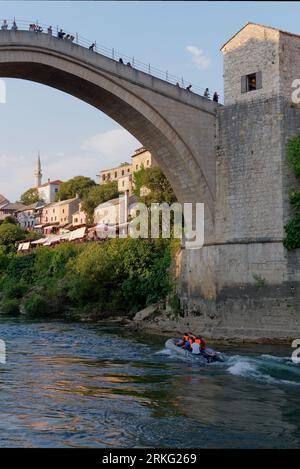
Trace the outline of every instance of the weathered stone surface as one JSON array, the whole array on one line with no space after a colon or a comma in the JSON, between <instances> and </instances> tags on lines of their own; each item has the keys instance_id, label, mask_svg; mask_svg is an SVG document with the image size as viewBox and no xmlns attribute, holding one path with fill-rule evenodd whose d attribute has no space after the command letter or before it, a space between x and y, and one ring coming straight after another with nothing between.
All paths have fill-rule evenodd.
<instances>
[{"instance_id":1,"label":"weathered stone surface","mask_svg":"<svg viewBox=\"0 0 300 469\"><path fill-rule=\"evenodd\" d=\"M152 319L156 316L160 309L161 309L159 304L153 304L141 310L135 315L133 320L136 321L142 321L150 319Z\"/></svg>"}]
</instances>

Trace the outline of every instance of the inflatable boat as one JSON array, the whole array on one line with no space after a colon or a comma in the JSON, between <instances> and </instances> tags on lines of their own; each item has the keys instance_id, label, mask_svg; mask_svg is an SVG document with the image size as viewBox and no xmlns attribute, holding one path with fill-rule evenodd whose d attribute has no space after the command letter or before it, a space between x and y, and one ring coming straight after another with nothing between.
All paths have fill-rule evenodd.
<instances>
[{"instance_id":1,"label":"inflatable boat","mask_svg":"<svg viewBox=\"0 0 300 469\"><path fill-rule=\"evenodd\" d=\"M173 352L177 353L178 355L193 358L200 361L204 363L210 363L218 361L223 363L225 360L224 356L221 353L214 350L212 348L206 347L205 351L201 352L201 354L197 355L176 345L179 339L172 338L167 340L165 344L165 347Z\"/></svg>"}]
</instances>

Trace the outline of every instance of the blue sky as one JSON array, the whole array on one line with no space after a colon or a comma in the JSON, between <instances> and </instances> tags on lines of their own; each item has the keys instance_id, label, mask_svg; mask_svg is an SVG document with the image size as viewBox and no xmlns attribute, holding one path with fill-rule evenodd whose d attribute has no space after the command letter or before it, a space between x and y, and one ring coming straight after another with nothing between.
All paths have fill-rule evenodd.
<instances>
[{"instance_id":1,"label":"blue sky","mask_svg":"<svg viewBox=\"0 0 300 469\"><path fill-rule=\"evenodd\" d=\"M113 47L141 60L201 86L216 90L223 94L222 75L222 55L219 50L221 45L248 21L257 22L300 34L300 3L286 2L144 2L78 2L0 1L0 17L34 20L76 32L108 47ZM0 192L11 200L17 199L22 192L32 185L35 160L39 149L41 153L44 178L65 179L81 174L95 178L99 170L129 159L131 152L140 144L113 121L94 108L70 96L42 85L19 80L6 79L7 91L7 104L0 104Z\"/></svg>"}]
</instances>

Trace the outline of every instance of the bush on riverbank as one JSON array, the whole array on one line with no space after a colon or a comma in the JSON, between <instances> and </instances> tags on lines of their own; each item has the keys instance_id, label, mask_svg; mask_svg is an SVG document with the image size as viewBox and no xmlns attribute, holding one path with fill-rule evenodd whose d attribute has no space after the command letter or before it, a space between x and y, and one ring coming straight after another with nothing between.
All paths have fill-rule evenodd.
<instances>
[{"instance_id":1,"label":"bush on riverbank","mask_svg":"<svg viewBox=\"0 0 300 469\"><path fill-rule=\"evenodd\" d=\"M285 228L286 235L283 241L284 246L289 250L300 248L300 187L298 187L289 192L289 199L294 211L293 217L287 223L284 228ZM291 168L296 179L300 182L300 135L297 136L289 140L287 148L287 155L288 163Z\"/></svg>"},{"instance_id":2,"label":"bush on riverbank","mask_svg":"<svg viewBox=\"0 0 300 469\"><path fill-rule=\"evenodd\" d=\"M128 315L167 296L171 288L169 270L171 259L170 243L166 240L147 240L126 238L85 244L63 244L53 248L42 247L29 254L20 255L0 253L0 291L1 297L0 310L12 314L18 310L27 315L36 317L45 316L58 317L71 314L92 315L100 318L108 314Z\"/></svg>"}]
</instances>

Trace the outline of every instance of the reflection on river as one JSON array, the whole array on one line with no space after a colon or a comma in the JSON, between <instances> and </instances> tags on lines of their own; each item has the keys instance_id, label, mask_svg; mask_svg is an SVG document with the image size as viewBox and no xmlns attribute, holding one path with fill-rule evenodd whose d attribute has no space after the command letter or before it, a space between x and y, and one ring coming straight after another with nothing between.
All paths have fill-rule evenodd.
<instances>
[{"instance_id":1,"label":"reflection on river","mask_svg":"<svg viewBox=\"0 0 300 469\"><path fill-rule=\"evenodd\" d=\"M0 323L0 339L5 340L7 347L7 365L0 365L0 447L154 447L300 447L299 404L300 367L283 358L292 355L289 347L256 346L222 347L228 357L227 363L204 366L189 360L185 361L168 354L164 347L165 338L146 335L137 336L114 326L35 322L26 322L1 318Z\"/></svg>"}]
</instances>

